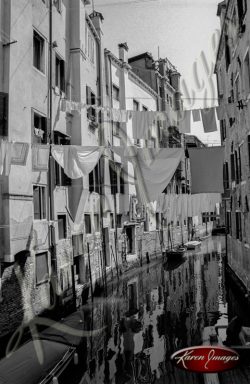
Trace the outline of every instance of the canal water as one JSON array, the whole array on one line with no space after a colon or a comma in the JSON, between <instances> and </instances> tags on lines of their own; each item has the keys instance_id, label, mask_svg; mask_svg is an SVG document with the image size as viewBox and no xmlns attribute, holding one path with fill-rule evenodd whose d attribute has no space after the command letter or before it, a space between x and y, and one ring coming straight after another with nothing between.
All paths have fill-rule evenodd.
<instances>
[{"instance_id":1,"label":"canal water","mask_svg":"<svg viewBox=\"0 0 250 384\"><path fill-rule=\"evenodd\" d=\"M228 306L226 301L224 255L225 248L223 237L214 237L203 242L200 251L187 252L185 259L179 262L163 264L160 258L150 265L130 272L122 277L119 284L115 286L109 286L109 293L107 297L96 298L93 302L82 307L85 330L99 330L98 336L91 336L86 339L86 346L85 372L82 379L81 384L94 383L113 383L117 384L134 383L171 383L176 384L203 383L203 377L174 367L169 358L175 351L185 347L201 344L203 327L211 325L228 325ZM223 330L221 336L223 338Z\"/></svg>"}]
</instances>

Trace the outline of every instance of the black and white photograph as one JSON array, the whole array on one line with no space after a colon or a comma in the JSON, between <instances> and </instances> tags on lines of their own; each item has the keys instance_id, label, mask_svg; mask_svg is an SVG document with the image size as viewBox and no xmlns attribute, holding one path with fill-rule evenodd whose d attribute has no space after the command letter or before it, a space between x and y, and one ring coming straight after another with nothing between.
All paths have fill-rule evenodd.
<instances>
[{"instance_id":1,"label":"black and white photograph","mask_svg":"<svg viewBox=\"0 0 250 384\"><path fill-rule=\"evenodd\" d=\"M250 384L250 0L0 0L0 384Z\"/></svg>"}]
</instances>

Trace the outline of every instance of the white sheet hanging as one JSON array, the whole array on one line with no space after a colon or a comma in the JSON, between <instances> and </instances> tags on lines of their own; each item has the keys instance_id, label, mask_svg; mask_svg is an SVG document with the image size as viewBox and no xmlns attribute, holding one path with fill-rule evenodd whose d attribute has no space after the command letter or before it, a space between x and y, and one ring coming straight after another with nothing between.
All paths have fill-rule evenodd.
<instances>
[{"instance_id":1,"label":"white sheet hanging","mask_svg":"<svg viewBox=\"0 0 250 384\"><path fill-rule=\"evenodd\" d=\"M88 175L92 171L98 162L103 152L104 148L102 147L88 146L88 147L69 145L63 145L65 146L57 145L52 145L52 155L59 165L63 168L65 173L68 177L72 179L76 179Z\"/></svg>"}]
</instances>

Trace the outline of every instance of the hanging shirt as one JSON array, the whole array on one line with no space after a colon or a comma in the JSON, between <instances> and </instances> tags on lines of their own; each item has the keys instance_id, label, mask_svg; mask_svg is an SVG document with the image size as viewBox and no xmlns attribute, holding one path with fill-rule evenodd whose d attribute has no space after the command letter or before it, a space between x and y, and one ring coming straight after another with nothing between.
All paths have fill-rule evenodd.
<instances>
[{"instance_id":1,"label":"hanging shirt","mask_svg":"<svg viewBox=\"0 0 250 384\"><path fill-rule=\"evenodd\" d=\"M200 110L199 109L196 109L192 110L192 112L193 122L197 122L201 121L200 112Z\"/></svg>"},{"instance_id":2,"label":"hanging shirt","mask_svg":"<svg viewBox=\"0 0 250 384\"><path fill-rule=\"evenodd\" d=\"M58 163L64 170L65 174L72 179L76 179L81 177L86 176L94 169L100 158L103 152L104 148L102 147L89 146L87 147L82 146L66 145L53 145L52 148L52 155Z\"/></svg>"},{"instance_id":3,"label":"hanging shirt","mask_svg":"<svg viewBox=\"0 0 250 384\"><path fill-rule=\"evenodd\" d=\"M215 115L215 108L208 108L206 109L202 109L201 112L202 120L205 134L206 133L213 132L217 131L217 127Z\"/></svg>"}]
</instances>

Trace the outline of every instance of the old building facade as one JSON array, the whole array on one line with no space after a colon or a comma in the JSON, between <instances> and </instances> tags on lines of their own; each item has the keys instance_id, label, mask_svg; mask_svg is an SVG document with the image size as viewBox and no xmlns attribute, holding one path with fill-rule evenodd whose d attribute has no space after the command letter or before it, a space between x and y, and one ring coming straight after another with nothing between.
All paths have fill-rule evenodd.
<instances>
[{"instance_id":1,"label":"old building facade","mask_svg":"<svg viewBox=\"0 0 250 384\"><path fill-rule=\"evenodd\" d=\"M224 180L225 193L223 197L224 215L227 225L228 251L228 260L230 268L249 291L249 274L250 270L249 257L250 230L249 205L250 190L249 175L249 130L250 108L249 103L250 81L249 41L250 31L249 27L250 15L249 3L244 0L230 0L221 2L218 6L218 15L221 21L221 33L215 70L217 77L219 105L227 105L227 110L233 107L233 114L225 113L224 119L220 121L221 127L221 139L225 149Z\"/></svg>"}]
</instances>

